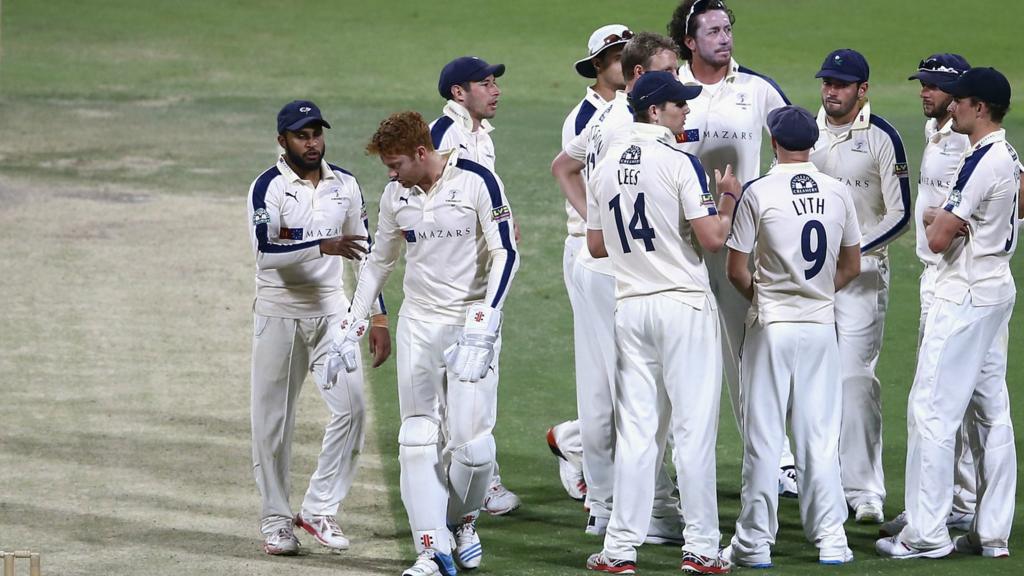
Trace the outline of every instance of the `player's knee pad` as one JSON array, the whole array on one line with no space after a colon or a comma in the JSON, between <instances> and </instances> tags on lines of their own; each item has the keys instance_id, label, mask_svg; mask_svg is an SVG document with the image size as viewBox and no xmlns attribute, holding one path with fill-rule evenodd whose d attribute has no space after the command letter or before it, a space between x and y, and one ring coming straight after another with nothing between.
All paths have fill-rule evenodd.
<instances>
[{"instance_id":1,"label":"player's knee pad","mask_svg":"<svg viewBox=\"0 0 1024 576\"><path fill-rule=\"evenodd\" d=\"M485 434L477 437L465 443L455 447L452 451L452 460L463 465L472 468L479 468L491 465L495 458L496 451L494 437L490 434Z\"/></svg>"},{"instance_id":2,"label":"player's knee pad","mask_svg":"<svg viewBox=\"0 0 1024 576\"><path fill-rule=\"evenodd\" d=\"M432 447L437 446L440 439L440 430L438 424L434 421L427 417L421 416L414 416L405 419L401 425L399 433L399 444L403 447L423 447L428 446Z\"/></svg>"}]
</instances>

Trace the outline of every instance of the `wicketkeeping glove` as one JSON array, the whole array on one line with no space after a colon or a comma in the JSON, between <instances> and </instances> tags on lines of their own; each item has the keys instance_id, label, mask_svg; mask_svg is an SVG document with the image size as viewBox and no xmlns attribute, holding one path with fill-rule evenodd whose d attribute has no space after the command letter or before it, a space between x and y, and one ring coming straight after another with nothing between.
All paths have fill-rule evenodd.
<instances>
[{"instance_id":1,"label":"wicketkeeping glove","mask_svg":"<svg viewBox=\"0 0 1024 576\"><path fill-rule=\"evenodd\" d=\"M338 375L343 365L346 372L350 373L356 370L358 366L358 342L367 334L369 322L365 319L357 320L350 313L342 320L339 331L331 345L329 346L320 384L321 388L325 390L332 388L336 382Z\"/></svg>"},{"instance_id":2,"label":"wicketkeeping glove","mask_svg":"<svg viewBox=\"0 0 1024 576\"><path fill-rule=\"evenodd\" d=\"M460 381L475 382L486 375L494 356L494 347L501 324L502 312L481 304L474 304L468 310L463 332L458 341L445 351L445 360L449 369L459 376Z\"/></svg>"}]
</instances>

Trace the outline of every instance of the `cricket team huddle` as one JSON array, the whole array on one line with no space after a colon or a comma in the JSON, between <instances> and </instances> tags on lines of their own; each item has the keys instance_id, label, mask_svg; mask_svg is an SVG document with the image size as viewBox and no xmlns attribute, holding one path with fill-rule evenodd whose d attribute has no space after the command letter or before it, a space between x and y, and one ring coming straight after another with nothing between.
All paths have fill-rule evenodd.
<instances>
[{"instance_id":1,"label":"cricket team huddle","mask_svg":"<svg viewBox=\"0 0 1024 576\"><path fill-rule=\"evenodd\" d=\"M876 554L896 559L939 558L955 553L1006 558L1015 502L1016 458L1006 379L1009 327L1016 292L1010 265L1022 219L1021 164L1002 127L1012 91L1005 75L953 53L935 53L907 66L909 80L919 81L925 141L913 208L907 155L898 131L870 108L868 62L856 49L833 49L820 66L821 106L816 115L792 104L772 78L743 67L733 58L733 13L722 0L683 0L673 12L666 36L612 23L595 30L574 70L594 82L567 116L551 171L565 198L567 221L562 270L573 313L578 419L553 426L546 434L568 496L586 502L586 533L603 537L603 548L579 563L590 571L637 574L637 548L643 544L681 544L681 570L705 575L772 566L779 497L799 498L803 532L826 566L854 561L843 526L851 513L857 523L879 524ZM298 527L332 550L350 547L335 517L354 480L364 436L363 340L375 368L392 354L391 324L381 290L404 252L403 301L394 334L400 416L400 488L417 557L402 576L449 576L481 566L483 548L476 524L481 511L500 516L520 508L521 500L501 483L494 436L504 302L520 263L519 230L496 166L492 132L505 66L466 56L448 62L438 77L443 113L429 125L417 112L398 112L382 121L366 147L389 171L372 234L361 189L353 174L324 160L326 118L308 99L290 102L277 114L280 157L249 188L250 237L257 262L252 371L253 471L262 501L261 530L268 555L299 554ZM874 372L880 355L890 280L888 245L913 227L923 272L916 372L909 399L904 512L885 521L880 382ZM317 464L297 515L290 508L288 478L296 399L310 371L330 414ZM721 548L716 487L716 447L723 378L743 444L741 507L730 542ZM769 136L775 162L761 174L762 133ZM350 300L342 289L343 261L357 280Z\"/></svg>"}]
</instances>

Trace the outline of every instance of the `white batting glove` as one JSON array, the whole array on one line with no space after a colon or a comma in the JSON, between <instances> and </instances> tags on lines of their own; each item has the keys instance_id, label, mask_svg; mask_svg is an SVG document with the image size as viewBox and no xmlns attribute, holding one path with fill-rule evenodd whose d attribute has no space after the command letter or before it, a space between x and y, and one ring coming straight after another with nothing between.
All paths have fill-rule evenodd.
<instances>
[{"instance_id":1,"label":"white batting glove","mask_svg":"<svg viewBox=\"0 0 1024 576\"><path fill-rule=\"evenodd\" d=\"M349 373L354 372L358 367L358 342L366 335L369 323L367 319L357 320L350 313L341 321L340 330L329 347L322 375L321 388L327 390L333 387L342 368Z\"/></svg>"},{"instance_id":2,"label":"white batting glove","mask_svg":"<svg viewBox=\"0 0 1024 576\"><path fill-rule=\"evenodd\" d=\"M463 332L458 341L445 351L445 360L450 370L458 375L460 381L476 382L486 375L494 357L494 347L501 324L502 312L481 304L473 304L468 310Z\"/></svg>"}]
</instances>

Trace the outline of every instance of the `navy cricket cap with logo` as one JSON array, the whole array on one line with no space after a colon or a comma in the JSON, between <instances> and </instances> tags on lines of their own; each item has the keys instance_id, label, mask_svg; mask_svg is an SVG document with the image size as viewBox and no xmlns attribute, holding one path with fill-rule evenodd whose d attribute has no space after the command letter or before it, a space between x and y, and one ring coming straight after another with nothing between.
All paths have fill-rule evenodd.
<instances>
[{"instance_id":1,"label":"navy cricket cap with logo","mask_svg":"<svg viewBox=\"0 0 1024 576\"><path fill-rule=\"evenodd\" d=\"M821 78L834 79L849 83L869 81L869 67L865 58L858 52L852 49L837 49L828 54L822 63L820 71L814 77Z\"/></svg>"},{"instance_id":2,"label":"navy cricket cap with logo","mask_svg":"<svg viewBox=\"0 0 1024 576\"><path fill-rule=\"evenodd\" d=\"M917 72L911 75L907 80L919 80L924 83L936 86L953 80L970 69L970 65L964 57L958 54L948 53L938 53L920 61Z\"/></svg>"},{"instance_id":3,"label":"navy cricket cap with logo","mask_svg":"<svg viewBox=\"0 0 1024 576\"><path fill-rule=\"evenodd\" d=\"M801 151L811 149L818 139L819 131L816 118L804 108L793 105L788 105L772 110L767 117L767 122L770 134L782 148L792 151Z\"/></svg>"},{"instance_id":4,"label":"navy cricket cap with logo","mask_svg":"<svg viewBox=\"0 0 1024 576\"><path fill-rule=\"evenodd\" d=\"M645 108L667 102L679 102L691 100L701 94L702 86L686 85L679 81L672 73L665 71L653 71L645 73L637 80L628 96L629 102L635 109Z\"/></svg>"},{"instance_id":5,"label":"navy cricket cap with logo","mask_svg":"<svg viewBox=\"0 0 1024 576\"><path fill-rule=\"evenodd\" d=\"M312 102L307 100L295 100L285 105L279 112L277 118L277 125L278 133L282 134L287 131L295 131L300 130L311 123L315 122L327 128L331 128L330 124L322 117L320 109Z\"/></svg>"},{"instance_id":6,"label":"navy cricket cap with logo","mask_svg":"<svg viewBox=\"0 0 1024 576\"><path fill-rule=\"evenodd\" d=\"M1011 87L1006 77L994 68L986 67L976 67L968 70L958 77L947 82L939 85L940 89L953 96L959 98L972 97L987 103L1008 106L1011 99Z\"/></svg>"},{"instance_id":7,"label":"navy cricket cap with logo","mask_svg":"<svg viewBox=\"0 0 1024 576\"><path fill-rule=\"evenodd\" d=\"M445 99L452 99L451 88L455 85L473 81L481 81L491 75L499 77L505 73L505 64L490 65L485 61L477 57L466 56L455 59L445 65L441 72L438 85L439 94Z\"/></svg>"},{"instance_id":8,"label":"navy cricket cap with logo","mask_svg":"<svg viewBox=\"0 0 1024 576\"><path fill-rule=\"evenodd\" d=\"M597 72L592 60L609 48L627 43L635 34L625 25L617 24L611 24L600 27L591 34L588 43L588 56L575 62L574 66L577 73L586 78L597 78Z\"/></svg>"}]
</instances>

